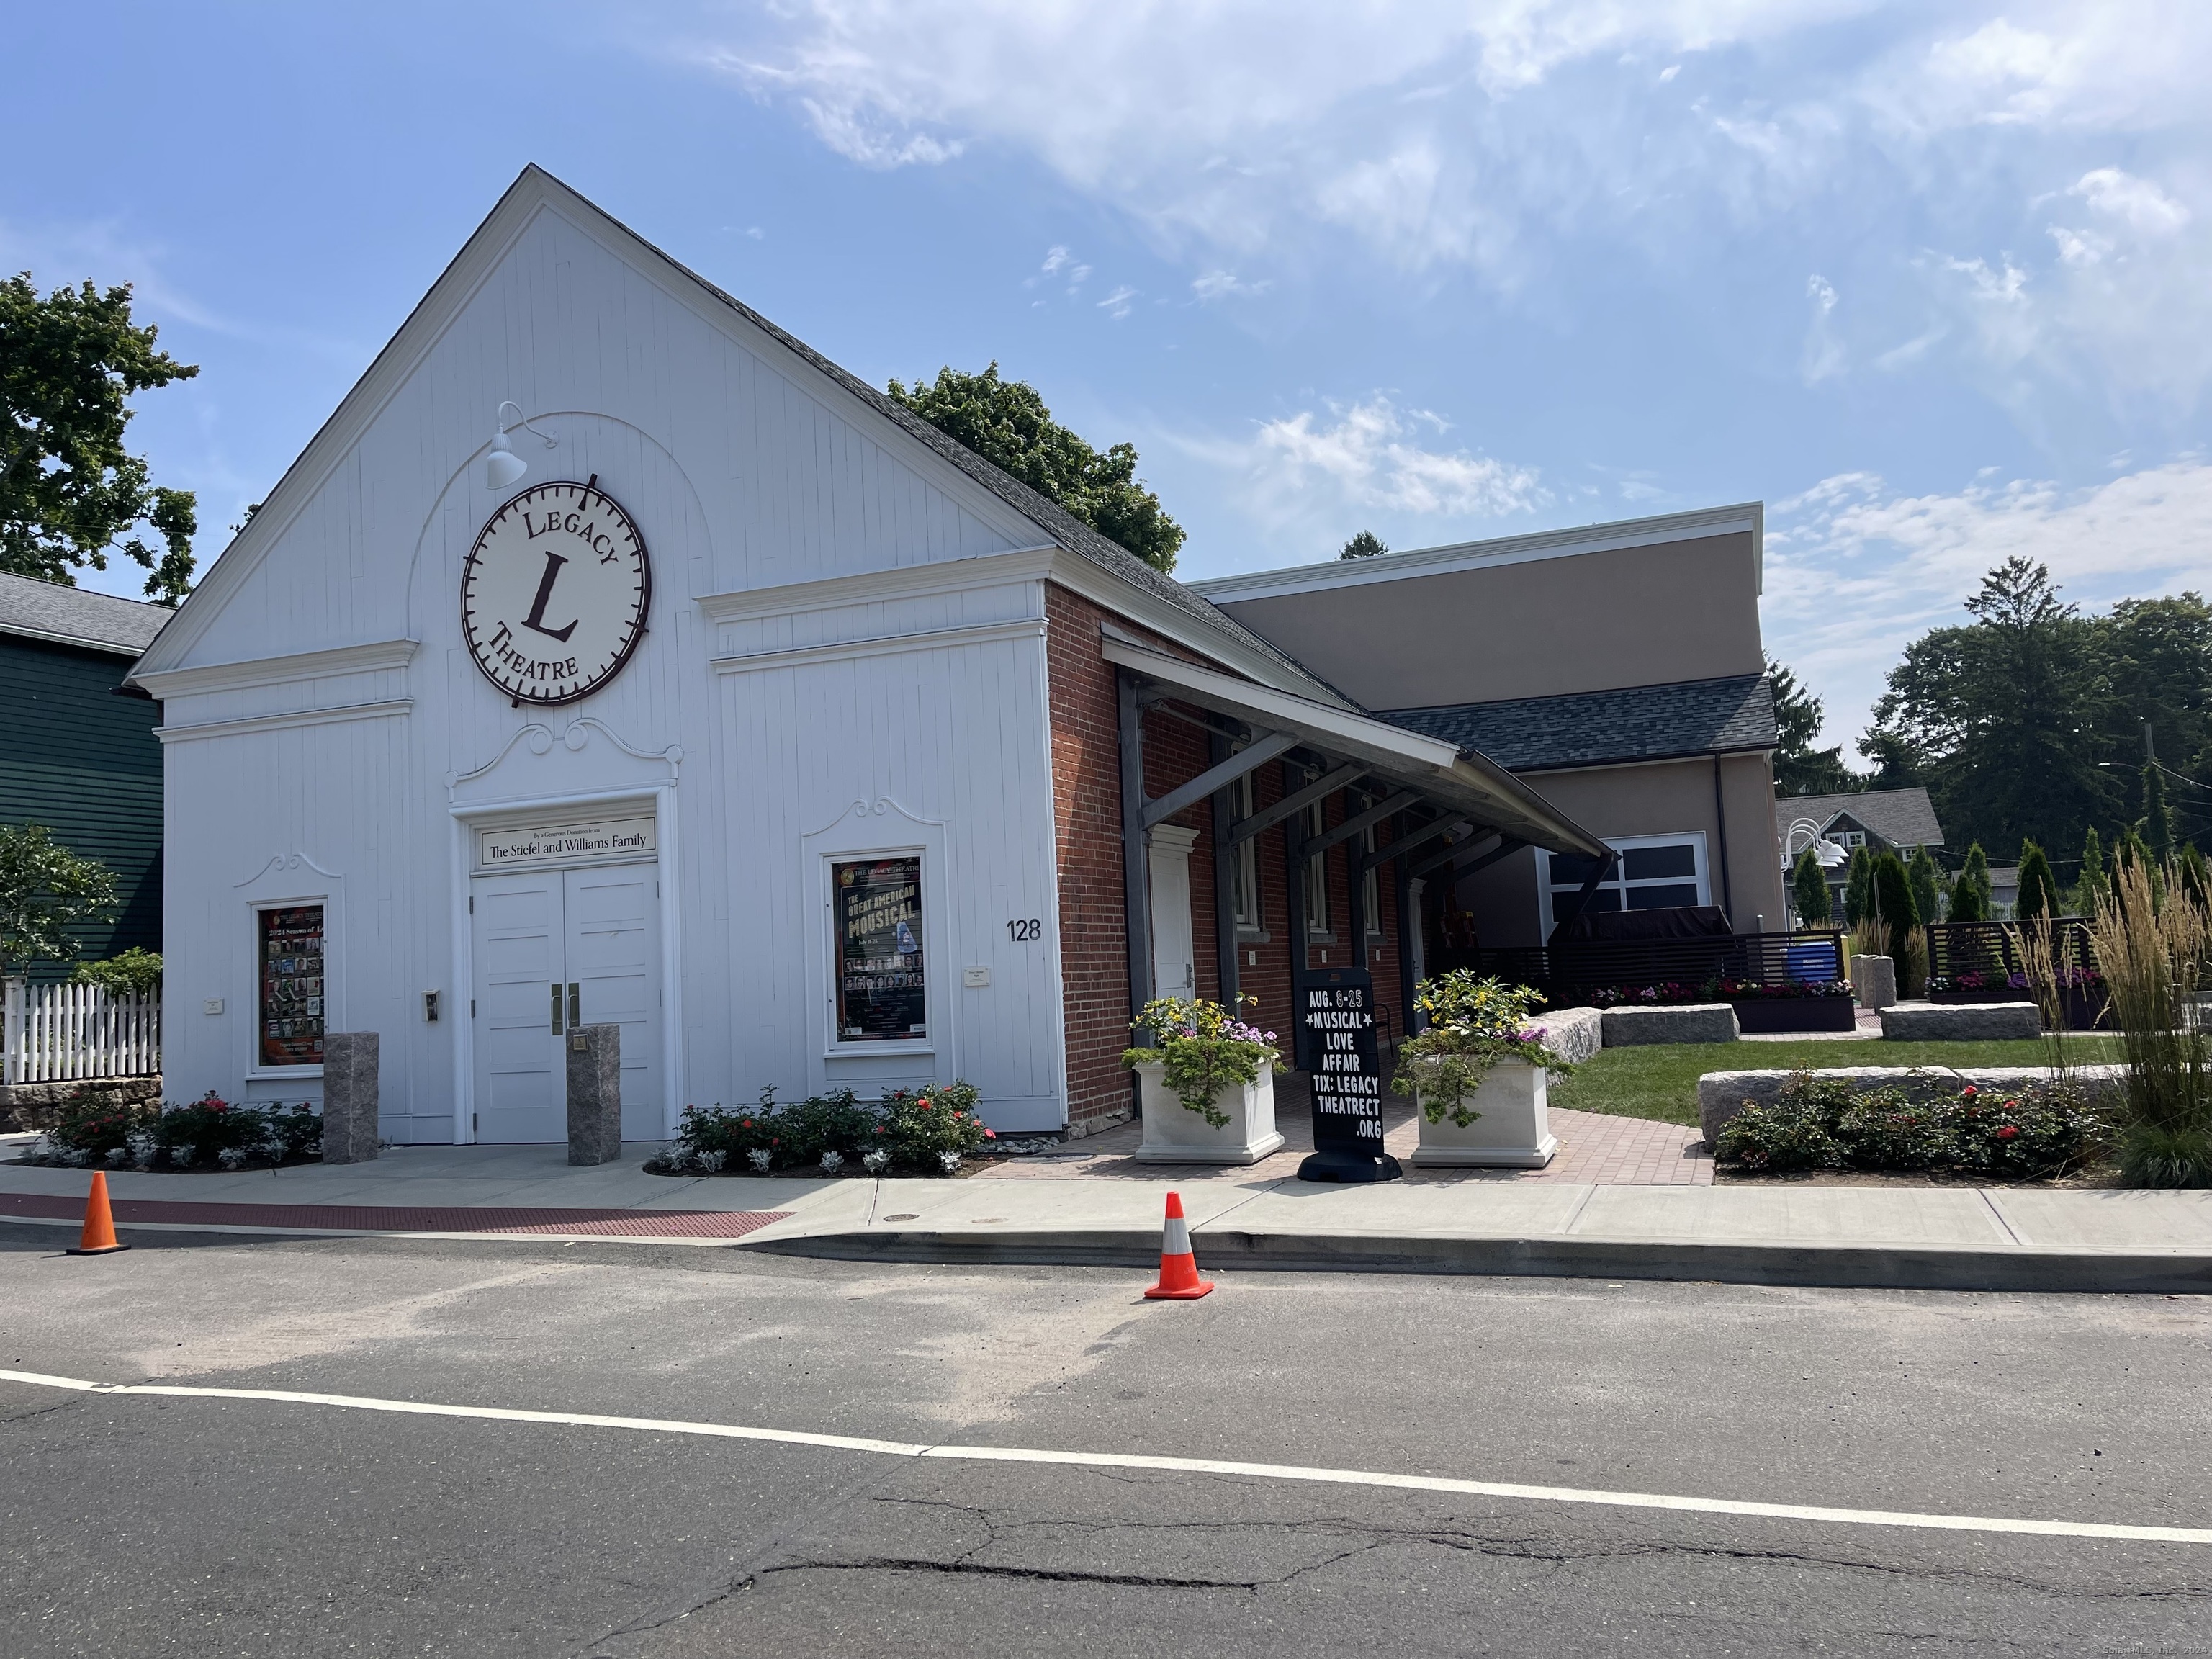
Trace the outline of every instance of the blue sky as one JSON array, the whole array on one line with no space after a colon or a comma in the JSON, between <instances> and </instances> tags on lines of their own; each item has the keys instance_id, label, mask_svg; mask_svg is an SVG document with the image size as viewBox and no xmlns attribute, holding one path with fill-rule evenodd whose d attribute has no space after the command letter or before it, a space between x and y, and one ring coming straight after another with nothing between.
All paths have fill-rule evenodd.
<instances>
[{"instance_id":1,"label":"blue sky","mask_svg":"<svg viewBox=\"0 0 2212 1659\"><path fill-rule=\"evenodd\" d=\"M386 3L343 9L270 4L43 8L13 18L6 52L15 165L0 181L0 262L42 283L127 281L198 380L143 398L133 433L162 479L200 492L204 562L283 470L525 161L535 161L848 367L878 382L998 360L1094 442L1135 441L1146 477L1190 532L1180 574L1199 577L1324 558L1361 527L1401 549L1755 498L1769 504L1766 637L1828 699L1831 741L1854 739L1903 641L1957 611L1984 568L2015 551L2043 559L2084 604L2211 584L2212 8L2171 3L1883 5L1830 0L1464 0L1460 3L787 0L774 8L548 0L492 7Z\"/></svg>"}]
</instances>

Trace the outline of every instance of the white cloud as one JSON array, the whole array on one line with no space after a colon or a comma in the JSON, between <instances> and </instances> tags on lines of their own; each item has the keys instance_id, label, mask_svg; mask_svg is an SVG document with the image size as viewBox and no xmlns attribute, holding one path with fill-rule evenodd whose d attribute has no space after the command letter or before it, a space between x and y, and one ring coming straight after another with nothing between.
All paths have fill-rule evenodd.
<instances>
[{"instance_id":1,"label":"white cloud","mask_svg":"<svg viewBox=\"0 0 2212 1659\"><path fill-rule=\"evenodd\" d=\"M2135 177L2116 167L2106 167L2087 173L2068 192L2084 200L2094 210L2121 219L2136 230L2154 236L2179 231L2191 218L2190 211L2149 179Z\"/></svg>"},{"instance_id":2,"label":"white cloud","mask_svg":"<svg viewBox=\"0 0 2212 1659\"><path fill-rule=\"evenodd\" d=\"M1838 302L1838 294L1833 285L1816 272L1808 278L1807 294L1813 305L1813 316L1804 344L1802 359L1802 374L1808 385L1833 377L1843 370L1845 352L1830 321Z\"/></svg>"},{"instance_id":3,"label":"white cloud","mask_svg":"<svg viewBox=\"0 0 2212 1659\"><path fill-rule=\"evenodd\" d=\"M1808 679L1827 702L1826 742L1855 742L1905 645L1929 628L1967 621L1960 605L1990 568L2015 555L2047 564L2069 599L2096 609L2124 597L2145 597L2212 583L2212 464L2193 456L2074 490L2045 481L1980 479L1953 495L1897 495L1872 473L1840 473L1771 508L1766 544L1767 581L1763 617L1769 649Z\"/></svg>"},{"instance_id":4,"label":"white cloud","mask_svg":"<svg viewBox=\"0 0 2212 1659\"><path fill-rule=\"evenodd\" d=\"M1550 500L1535 469L1457 449L1425 445L1423 430L1441 436L1449 423L1432 411L1401 410L1388 396L1378 394L1347 405L1329 404L1326 416L1310 410L1264 422L1249 441L1233 444L1181 442L1179 447L1235 474L1247 510L1273 529L1310 524L1316 517L1340 518L1355 511L1440 519L1489 519L1524 513Z\"/></svg>"},{"instance_id":5,"label":"white cloud","mask_svg":"<svg viewBox=\"0 0 2212 1659\"><path fill-rule=\"evenodd\" d=\"M1131 303L1139 295L1139 290L1127 285L1116 287L1103 299L1097 302L1098 308L1106 310L1112 319L1119 320L1129 316L1131 310Z\"/></svg>"},{"instance_id":6,"label":"white cloud","mask_svg":"<svg viewBox=\"0 0 2212 1659\"><path fill-rule=\"evenodd\" d=\"M1255 296L1267 291L1271 285L1269 281L1244 282L1231 270L1214 269L1204 273L1191 283L1192 291L1200 301L1208 301L1236 296Z\"/></svg>"}]
</instances>

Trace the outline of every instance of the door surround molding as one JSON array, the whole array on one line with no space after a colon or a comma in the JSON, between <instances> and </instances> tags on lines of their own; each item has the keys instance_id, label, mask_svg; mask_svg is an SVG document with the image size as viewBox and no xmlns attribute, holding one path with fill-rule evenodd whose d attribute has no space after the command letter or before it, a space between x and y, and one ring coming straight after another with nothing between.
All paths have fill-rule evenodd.
<instances>
[{"instance_id":1,"label":"door surround molding","mask_svg":"<svg viewBox=\"0 0 2212 1659\"><path fill-rule=\"evenodd\" d=\"M656 787L605 789L449 806L449 912L452 931L452 981L463 999L474 981L474 939L467 903L475 874L473 839L478 822L526 811L649 803L656 818L659 896L661 1029L660 1069L665 1136L672 1136L687 1091L683 1068L684 986L681 973L680 848L676 810L677 791L673 780ZM474 1019L454 1023L453 1145L473 1144L476 1068Z\"/></svg>"}]
</instances>

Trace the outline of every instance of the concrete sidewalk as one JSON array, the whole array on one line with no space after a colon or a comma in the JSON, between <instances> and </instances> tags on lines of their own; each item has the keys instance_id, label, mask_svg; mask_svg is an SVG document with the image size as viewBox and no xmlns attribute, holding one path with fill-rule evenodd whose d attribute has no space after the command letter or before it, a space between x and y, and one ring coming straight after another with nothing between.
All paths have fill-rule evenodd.
<instances>
[{"instance_id":1,"label":"concrete sidewalk","mask_svg":"<svg viewBox=\"0 0 2212 1659\"><path fill-rule=\"evenodd\" d=\"M641 1146L617 1164L574 1170L558 1146L392 1149L374 1164L207 1176L110 1173L122 1231L502 1237L714 1245L817 1255L908 1261L1156 1266L1165 1194L1182 1192L1202 1267L1687 1279L1773 1284L2212 1293L2212 1192L1771 1184L1668 1186L1457 1180L1330 1188L1246 1170L1196 1182L1162 1176L997 1180L680 1178L644 1175ZM81 1215L88 1172L0 1164L0 1218L68 1227Z\"/></svg>"}]
</instances>

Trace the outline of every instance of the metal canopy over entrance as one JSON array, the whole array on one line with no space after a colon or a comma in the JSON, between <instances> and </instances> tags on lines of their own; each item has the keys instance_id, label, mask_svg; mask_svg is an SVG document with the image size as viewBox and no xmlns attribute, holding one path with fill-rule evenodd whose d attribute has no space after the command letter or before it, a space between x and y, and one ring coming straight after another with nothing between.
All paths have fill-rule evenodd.
<instances>
[{"instance_id":1,"label":"metal canopy over entrance","mask_svg":"<svg viewBox=\"0 0 2212 1659\"><path fill-rule=\"evenodd\" d=\"M1600 875L1613 857L1607 845L1522 782L1478 753L1372 718L1348 706L1332 707L1170 656L1109 629L1103 632L1102 653L1119 672L1120 765L1132 1014L1153 995L1147 834L1155 825L1210 797L1215 815L1216 903L1221 997L1228 1004L1237 995L1239 959L1230 850L1278 823L1288 825L1290 868L1295 873L1308 858L1387 822L1393 837L1370 854L1353 848L1348 924L1354 940L1364 939L1364 875L1386 864L1395 866L1401 976L1410 1030L1413 928L1407 924L1410 884L1440 872L1452 883L1527 846L1595 860ZM1222 718L1212 732L1212 765L1155 800L1144 797L1144 714L1148 704L1177 702ZM1266 807L1233 822L1237 780L1278 759L1304 762L1322 775ZM1363 783L1384 797L1310 839L1301 833L1305 809ZM1309 972L1299 948L1306 936L1302 882L1288 883L1294 985ZM1581 908L1580 900L1564 908L1566 921Z\"/></svg>"}]
</instances>

